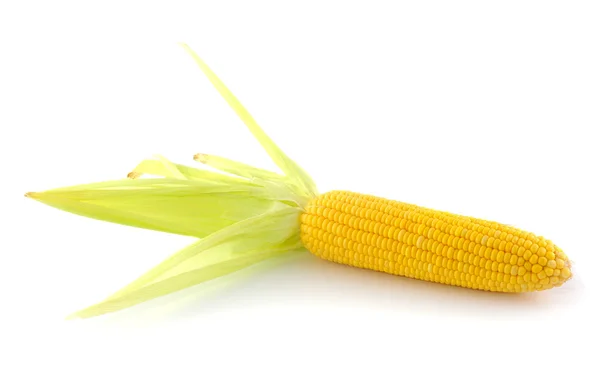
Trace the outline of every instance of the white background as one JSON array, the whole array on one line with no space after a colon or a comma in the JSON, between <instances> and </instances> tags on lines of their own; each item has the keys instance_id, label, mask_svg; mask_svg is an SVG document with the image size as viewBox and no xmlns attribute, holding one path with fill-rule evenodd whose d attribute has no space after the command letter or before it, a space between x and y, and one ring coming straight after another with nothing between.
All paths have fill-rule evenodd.
<instances>
[{"instance_id":1,"label":"white background","mask_svg":"<svg viewBox=\"0 0 600 384\"><path fill-rule=\"evenodd\" d=\"M1 205L1 381L5 383L143 383L256 383L420 382L501 383L542 382L597 383L600 229L598 176L600 112L600 12L597 1L362 1L235 2L223 1L158 4L151 2L2 2L0 8L0 154L2 160ZM273 165L176 41L186 41L206 60L280 146L314 176L321 190L349 189L507 223L544 235L560 245L575 262L575 277L561 288L533 294L512 295L492 294L432 284L329 264L305 253L278 260L116 314L84 321L63 321L65 315L103 298L186 244L192 239L93 221L55 210L24 198L23 192L124 177L140 160L158 152L175 161L192 164L191 155L200 151L223 155L264 167Z\"/></svg>"}]
</instances>

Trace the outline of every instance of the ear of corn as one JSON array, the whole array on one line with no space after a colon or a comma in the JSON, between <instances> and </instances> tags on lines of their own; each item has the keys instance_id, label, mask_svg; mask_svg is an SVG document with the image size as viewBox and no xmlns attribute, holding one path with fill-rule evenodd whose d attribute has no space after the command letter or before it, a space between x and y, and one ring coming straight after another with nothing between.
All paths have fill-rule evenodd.
<instances>
[{"instance_id":1,"label":"ear of corn","mask_svg":"<svg viewBox=\"0 0 600 384\"><path fill-rule=\"evenodd\" d=\"M571 276L570 262L561 249L542 237L506 225L443 212L371 196L341 191L334 191L322 195L310 201L301 217L301 239L308 250L321 258L343 264L429 281L488 291L515 292L542 290L562 285Z\"/></svg>"},{"instance_id":2,"label":"ear of corn","mask_svg":"<svg viewBox=\"0 0 600 384\"><path fill-rule=\"evenodd\" d=\"M89 317L115 311L231 273L267 259L305 248L321 258L339 263L423 280L488 291L517 292L541 290L559 286L571 277L570 263L561 249L541 237L504 225L355 193L337 191L319 195L311 177L276 146L237 99L204 62L188 46L183 45L210 81L248 128L282 172L278 174L219 156L198 154L195 159L218 172L176 164L160 156L142 162L124 179L55 189L26 196L62 210L91 218L137 227L200 238L188 247L178 252L105 300L76 313L74 317Z\"/></svg>"}]
</instances>

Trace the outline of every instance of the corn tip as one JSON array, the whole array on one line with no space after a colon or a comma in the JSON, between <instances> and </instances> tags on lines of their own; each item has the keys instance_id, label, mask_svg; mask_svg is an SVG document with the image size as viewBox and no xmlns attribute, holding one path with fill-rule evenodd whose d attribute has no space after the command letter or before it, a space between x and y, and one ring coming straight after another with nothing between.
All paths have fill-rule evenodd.
<instances>
[{"instance_id":1,"label":"corn tip","mask_svg":"<svg viewBox=\"0 0 600 384\"><path fill-rule=\"evenodd\" d=\"M133 171L127 174L127 178L132 179L136 179L140 177L141 177L142 174L138 172Z\"/></svg>"}]
</instances>

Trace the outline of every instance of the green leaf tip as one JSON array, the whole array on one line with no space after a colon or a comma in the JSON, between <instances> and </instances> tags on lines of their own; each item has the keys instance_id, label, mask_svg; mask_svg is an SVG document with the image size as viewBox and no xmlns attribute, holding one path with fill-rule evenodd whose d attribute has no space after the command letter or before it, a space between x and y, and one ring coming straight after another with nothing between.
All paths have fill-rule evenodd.
<instances>
[{"instance_id":1,"label":"green leaf tip","mask_svg":"<svg viewBox=\"0 0 600 384\"><path fill-rule=\"evenodd\" d=\"M159 155L142 161L123 179L58 188L40 192L27 192L25 196L61 210L90 218L124 225L194 237L196 241L173 255L103 301L70 315L68 319L87 318L121 310L234 272L265 260L303 249L299 231L300 216L306 203L318 193L314 182L306 172L288 157L266 134L240 102L197 54L186 43L179 43L194 60L208 79L247 127L281 171L281 174L257 168L247 164L216 155L199 153L194 156L201 168L174 163Z\"/></svg>"}]
</instances>

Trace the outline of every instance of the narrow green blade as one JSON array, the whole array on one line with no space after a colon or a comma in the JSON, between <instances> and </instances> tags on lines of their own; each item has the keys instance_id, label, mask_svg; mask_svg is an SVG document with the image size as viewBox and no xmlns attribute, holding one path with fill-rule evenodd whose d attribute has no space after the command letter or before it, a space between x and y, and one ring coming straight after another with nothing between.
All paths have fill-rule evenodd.
<instances>
[{"instance_id":1,"label":"narrow green blade","mask_svg":"<svg viewBox=\"0 0 600 384\"><path fill-rule=\"evenodd\" d=\"M286 155L266 134L247 110L210 68L188 45L181 43L181 45L194 60L212 84L249 129L278 167L289 177L297 183L309 196L313 196L317 194L317 190L314 182L310 176L297 164Z\"/></svg>"},{"instance_id":2,"label":"narrow green blade","mask_svg":"<svg viewBox=\"0 0 600 384\"><path fill-rule=\"evenodd\" d=\"M102 302L75 313L72 317L90 317L118 310L222 276L267 259L302 247L297 230L300 210L283 206L275 210L237 223L214 233L175 254Z\"/></svg>"}]
</instances>

